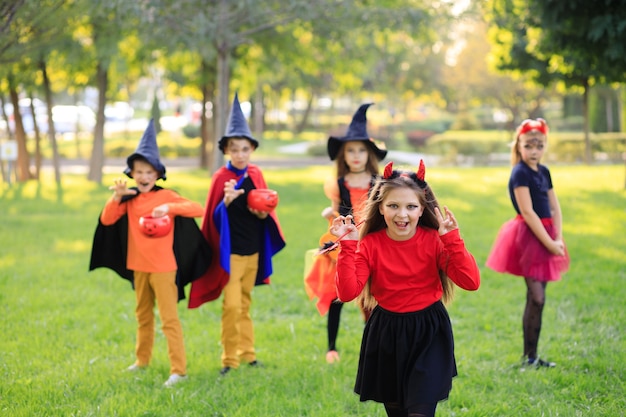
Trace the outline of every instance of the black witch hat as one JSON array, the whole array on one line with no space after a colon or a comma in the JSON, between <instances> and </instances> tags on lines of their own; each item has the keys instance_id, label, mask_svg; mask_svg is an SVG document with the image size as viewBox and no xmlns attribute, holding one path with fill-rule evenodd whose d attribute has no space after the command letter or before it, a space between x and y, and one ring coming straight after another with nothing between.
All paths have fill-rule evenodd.
<instances>
[{"instance_id":1,"label":"black witch hat","mask_svg":"<svg viewBox=\"0 0 626 417\"><path fill-rule=\"evenodd\" d=\"M249 140L255 149L259 146L259 142L253 138L247 122L241 109L237 93L236 92L234 98L225 133L218 143L220 150L225 154L225 148L229 138L244 138Z\"/></svg>"},{"instance_id":2,"label":"black witch hat","mask_svg":"<svg viewBox=\"0 0 626 417\"><path fill-rule=\"evenodd\" d=\"M156 140L156 131L154 125L154 120L150 118L150 121L134 153L127 158L127 168L123 171L128 177L132 178L131 172L132 170L134 160L140 157L145 158L159 173L159 178L165 180L166 178L166 169L159 159L159 152Z\"/></svg>"},{"instance_id":3,"label":"black witch hat","mask_svg":"<svg viewBox=\"0 0 626 417\"><path fill-rule=\"evenodd\" d=\"M367 109L374 103L368 103L360 106L356 113L354 115L351 123L349 126L345 136L341 137L337 137L329 136L327 147L328 154L331 160L335 160L341 147L345 142L352 141L364 141L371 147L379 161L384 159L388 150L379 148L373 140L368 135L366 127L367 123L366 115Z\"/></svg>"}]
</instances>

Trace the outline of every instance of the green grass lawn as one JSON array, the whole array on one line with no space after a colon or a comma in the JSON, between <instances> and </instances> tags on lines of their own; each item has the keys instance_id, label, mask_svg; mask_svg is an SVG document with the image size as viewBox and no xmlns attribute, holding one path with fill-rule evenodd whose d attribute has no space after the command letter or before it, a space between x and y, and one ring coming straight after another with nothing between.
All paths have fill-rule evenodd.
<instances>
[{"instance_id":1,"label":"green grass lawn","mask_svg":"<svg viewBox=\"0 0 626 417\"><path fill-rule=\"evenodd\" d=\"M304 251L315 246L326 225L319 212L328 204L322 192L323 181L333 173L329 166L264 171L268 183L280 193L279 215L288 246L276 256L272 285L255 288L253 308L259 360L265 365L261 368L243 367L219 378L220 301L190 311L182 301L179 310L184 329L190 380L172 389L162 388L169 368L164 337L158 329L153 360L147 371L132 375L121 371L133 362L135 338L134 295L129 284L107 269L87 272L92 238L99 212L110 193L107 187L114 177L106 174L103 186L94 184L77 175L63 175L63 190L57 190L50 172L41 183L0 184L0 315L0 416L288 416L385 416L381 404L360 402L352 391L363 324L354 304L344 307L338 343L342 361L334 365L325 364L326 318L319 315L303 288ZM564 216L564 233L573 263L561 282L549 284L539 354L558 363L557 369L523 370L519 367L522 346L520 321L526 293L522 279L492 272L483 265L500 225L514 215L506 191L509 168L428 168L427 177L442 204L448 205L460 221L462 237L482 268L481 290L472 293L459 290L449 309L454 327L458 374L449 400L438 405L438 416L624 416L626 368L624 333L626 288L626 194L623 189L624 166L554 166L551 171ZM204 204L210 179L205 171L170 172L164 185Z\"/></svg>"}]
</instances>

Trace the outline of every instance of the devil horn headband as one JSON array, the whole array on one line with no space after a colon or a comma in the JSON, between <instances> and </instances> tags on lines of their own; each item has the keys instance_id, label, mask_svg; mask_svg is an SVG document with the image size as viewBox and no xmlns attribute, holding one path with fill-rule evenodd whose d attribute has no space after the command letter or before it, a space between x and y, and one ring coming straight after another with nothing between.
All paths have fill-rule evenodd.
<instances>
[{"instance_id":1,"label":"devil horn headband","mask_svg":"<svg viewBox=\"0 0 626 417\"><path fill-rule=\"evenodd\" d=\"M409 177L410 178L417 183L419 187L423 189L428 185L425 181L425 165L422 159L420 163L416 173L412 173L400 172L393 170L393 161L388 162L384 169L383 175L383 179L388 180L401 176Z\"/></svg>"},{"instance_id":2,"label":"devil horn headband","mask_svg":"<svg viewBox=\"0 0 626 417\"><path fill-rule=\"evenodd\" d=\"M383 176L384 179L390 179L392 174L393 174L393 161L390 161L390 162L386 164L384 169Z\"/></svg>"}]
</instances>

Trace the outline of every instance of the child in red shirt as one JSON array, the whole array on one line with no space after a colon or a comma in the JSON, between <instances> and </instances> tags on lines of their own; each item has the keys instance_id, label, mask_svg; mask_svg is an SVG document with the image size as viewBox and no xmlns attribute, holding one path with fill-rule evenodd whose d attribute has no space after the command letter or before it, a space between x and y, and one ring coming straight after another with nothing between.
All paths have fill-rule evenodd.
<instances>
[{"instance_id":1,"label":"child in red shirt","mask_svg":"<svg viewBox=\"0 0 626 417\"><path fill-rule=\"evenodd\" d=\"M457 221L451 211L444 207L445 219L432 191L424 179L425 168L422 161L417 174L392 170L392 163L387 164L382 178L378 180L370 194L362 217L364 221L360 235L350 216L341 216L334 220L329 232L341 238L337 266L336 282L339 299L346 302L361 296L365 306L374 309L365 327L355 387L361 401L372 400L383 403L388 416L404 416L409 415L434 416L438 402L447 398L451 389L452 379L457 374L452 330L450 320L442 301L450 298L454 284L469 291L477 290L480 284L480 272L475 260L466 249L459 233Z\"/></svg>"}]
</instances>

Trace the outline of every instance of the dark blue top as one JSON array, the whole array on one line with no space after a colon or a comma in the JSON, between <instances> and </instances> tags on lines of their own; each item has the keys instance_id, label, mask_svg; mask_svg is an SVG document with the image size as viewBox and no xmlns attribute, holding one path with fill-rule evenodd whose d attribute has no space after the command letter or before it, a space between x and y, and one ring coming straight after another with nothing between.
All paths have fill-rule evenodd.
<instances>
[{"instance_id":1,"label":"dark blue top","mask_svg":"<svg viewBox=\"0 0 626 417\"><path fill-rule=\"evenodd\" d=\"M546 166L539 164L538 171L534 171L527 165L521 161L513 167L508 185L511 201L517 213L521 215L514 193L514 189L518 187L527 187L529 188L533 209L540 218L552 218L548 197L548 191L553 188L550 172Z\"/></svg>"}]
</instances>

